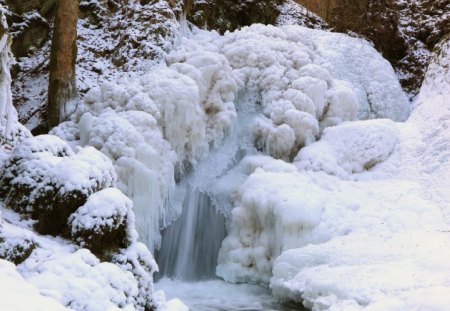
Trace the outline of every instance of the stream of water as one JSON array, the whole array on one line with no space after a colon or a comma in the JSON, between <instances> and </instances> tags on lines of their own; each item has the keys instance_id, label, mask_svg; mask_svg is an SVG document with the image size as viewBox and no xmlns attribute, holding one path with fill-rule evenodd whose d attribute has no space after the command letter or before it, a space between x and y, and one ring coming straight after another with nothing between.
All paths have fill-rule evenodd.
<instances>
[{"instance_id":1,"label":"stream of water","mask_svg":"<svg viewBox=\"0 0 450 311\"><path fill-rule=\"evenodd\" d=\"M180 217L162 232L162 245L156 257L160 268L159 280L155 285L156 289L162 289L166 294L167 299L179 298L193 311L240 310L301 310L299 306L288 306L277 303L273 300L269 290L260 286L247 284L230 284L218 279L215 275L218 252L227 232L226 227L232 208L232 204L229 192L242 181L228 178L225 182L219 180L237 165L244 156L256 153L249 128L252 121L260 112L260 98L257 92L248 91L238 95L238 115L229 133L219 148L213 151L195 168L194 172L184 178L178 186L178 192L181 197L182 212Z\"/></svg>"}]
</instances>

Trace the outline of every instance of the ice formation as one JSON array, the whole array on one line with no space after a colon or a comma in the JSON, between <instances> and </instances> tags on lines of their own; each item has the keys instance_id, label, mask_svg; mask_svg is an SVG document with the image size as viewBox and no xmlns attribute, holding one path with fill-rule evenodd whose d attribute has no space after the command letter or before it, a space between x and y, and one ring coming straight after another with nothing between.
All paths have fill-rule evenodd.
<instances>
[{"instance_id":1,"label":"ice formation","mask_svg":"<svg viewBox=\"0 0 450 311\"><path fill-rule=\"evenodd\" d=\"M278 27L254 25L225 35L197 30L183 38L179 48L167 55L165 62L139 78L118 83L105 83L90 89L74 117L51 131L67 141L69 145L51 135L22 140L29 134L18 125L10 99L9 57L3 37L0 42L0 128L3 141L13 145L16 137L23 141L8 158L0 159L5 168L1 184L37 190L23 198L24 205L39 198L37 191L56 184L58 190L91 189L88 194L115 185L116 177L110 159L114 165L120 189L105 189L94 194L68 219L72 235L85 231L117 229L126 221L135 223L141 239L152 252L161 246L160 230L182 215L180 219L192 233L196 223L186 219L180 208L198 207L197 215L205 208L217 208L228 220L228 234L219 253L217 274L228 281L268 284L278 299L301 302L314 309L407 309L418 306L427 309L447 305L449 258L447 228L450 215L446 208L450 199L448 189L450 139L446 122L449 118L448 42L441 45L441 56L431 65L415 109L405 124L394 123L408 118L409 105L390 66L367 42L344 35L293 26ZM149 250L137 240L131 223L126 226L130 244L112 255L112 263L102 262L87 250L62 241L32 234L22 222L18 228L7 223L2 230L8 241L0 251L6 258L17 244L38 247L14 268L0 260L0 269L18 284L22 282L17 271L31 284L25 291L40 304L62 304L76 309L99 310L114 308L149 307L154 285L151 273L158 269ZM193 242L180 239L186 232L181 227L168 241L179 253L167 252L169 270L204 269L209 273L215 269L192 255ZM186 309L177 299L165 303L160 299L160 310ZM224 222L204 217L200 222L222 229ZM202 241L216 245L218 238L206 236ZM183 248L173 243L186 241Z\"/></svg>"},{"instance_id":2,"label":"ice formation","mask_svg":"<svg viewBox=\"0 0 450 311\"><path fill-rule=\"evenodd\" d=\"M395 310L422 309L445 310L450 302L445 297L450 283L446 276L450 270L448 247L450 240L446 232L449 218L447 207L450 198L448 192L450 168L448 159L450 139L447 123L449 116L448 41L440 44L440 54L430 66L415 108L405 124L384 120L372 120L343 123L325 130L320 140L302 149L296 159L294 168L254 160L254 165L258 167L239 188L233 213L231 230L220 251L218 275L232 282L246 281L268 283L277 299L297 301L314 310Z\"/></svg>"},{"instance_id":3,"label":"ice formation","mask_svg":"<svg viewBox=\"0 0 450 311\"><path fill-rule=\"evenodd\" d=\"M246 110L246 104L240 104L240 94L254 94L253 103L257 103L261 112L249 126L258 149L278 159L293 160L301 147L314 143L325 128L361 117L365 118L382 116L402 120L409 106L390 67L369 44L348 37L325 33L320 37L315 31L296 26L279 27L255 25L222 36L216 33L197 30L189 34L178 48L166 57L166 61L138 79L120 84L106 83L90 90L84 98L85 104L71 120L54 129L53 133L75 144L95 146L113 160L118 174L120 189L133 200L138 230L142 239L152 250L160 246L160 229L166 226L181 213L180 200L175 200L175 175L178 180L183 178L204 159L210 151L216 149L233 130L237 110ZM356 71L356 62L346 58L349 74L340 76L335 59L319 50L333 45L334 40L344 46L358 43L364 51L357 55L359 62L387 68L386 73L375 75L375 82L367 80L368 73ZM370 90L372 95L369 108L367 97L360 94L362 89ZM394 95L391 99L383 91L388 89Z\"/></svg>"},{"instance_id":4,"label":"ice formation","mask_svg":"<svg viewBox=\"0 0 450 311\"><path fill-rule=\"evenodd\" d=\"M18 122L18 118L17 113L13 106L11 90L11 76L9 70L9 68L13 60L10 50L10 43L7 34L4 34L0 39L0 143L2 146L6 144L14 146L19 141L27 137L31 136L30 132ZM0 13L0 23L6 23L3 19L3 15Z\"/></svg>"}]
</instances>

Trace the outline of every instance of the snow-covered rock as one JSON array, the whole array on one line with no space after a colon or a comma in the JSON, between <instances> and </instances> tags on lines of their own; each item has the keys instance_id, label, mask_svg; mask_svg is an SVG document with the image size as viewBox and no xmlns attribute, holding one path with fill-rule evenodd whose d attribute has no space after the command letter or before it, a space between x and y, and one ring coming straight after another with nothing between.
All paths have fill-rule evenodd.
<instances>
[{"instance_id":1,"label":"snow-covered rock","mask_svg":"<svg viewBox=\"0 0 450 311\"><path fill-rule=\"evenodd\" d=\"M68 219L71 238L83 247L90 249L94 253L101 254L114 249L125 248L137 240L137 234L135 231L135 222L134 215L132 211L132 201L116 188L106 188L95 193L88 197L87 202L76 210Z\"/></svg>"},{"instance_id":2,"label":"snow-covered rock","mask_svg":"<svg viewBox=\"0 0 450 311\"><path fill-rule=\"evenodd\" d=\"M144 244L139 242L131 245L127 248L122 250L115 254L113 256L111 261L125 272L130 272L136 278L138 289L138 294L136 297L136 303L137 309L142 308L146 310L151 309L158 305L159 301L155 301L153 283L153 273L158 271L158 267L152 255Z\"/></svg>"},{"instance_id":3,"label":"snow-covered rock","mask_svg":"<svg viewBox=\"0 0 450 311\"><path fill-rule=\"evenodd\" d=\"M74 155L69 146L56 136L44 135L27 139L14 150L2 169L3 174L0 182L2 186L2 192L5 197L5 205L19 212L31 213L32 217L38 220L35 228L42 233L60 234L66 226L68 216L86 202L87 197L95 192L108 187L114 186L117 178L111 162L107 157L92 147L81 149Z\"/></svg>"}]
</instances>

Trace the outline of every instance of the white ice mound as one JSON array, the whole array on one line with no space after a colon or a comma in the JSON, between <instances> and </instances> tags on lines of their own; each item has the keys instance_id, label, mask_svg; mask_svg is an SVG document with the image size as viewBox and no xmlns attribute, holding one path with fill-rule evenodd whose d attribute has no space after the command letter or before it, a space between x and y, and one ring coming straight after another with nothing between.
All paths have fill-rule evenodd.
<instances>
[{"instance_id":1,"label":"white ice mound","mask_svg":"<svg viewBox=\"0 0 450 311\"><path fill-rule=\"evenodd\" d=\"M394 149L398 141L398 131L393 121L385 119L380 119L376 120L359 121L342 123L336 126L327 128L319 141L301 149L294 161L296 166L301 170L324 171L330 174L338 176L342 178L347 178L354 174L369 170L377 164L387 159Z\"/></svg>"},{"instance_id":2,"label":"white ice mound","mask_svg":"<svg viewBox=\"0 0 450 311\"><path fill-rule=\"evenodd\" d=\"M377 118L387 118L397 121L402 121L406 120L410 112L410 107L409 102L401 87L392 67L389 62L380 55L367 41L342 34L310 29L301 29L307 35L312 37L315 44L316 51L320 54L329 65L329 70L334 78L344 80L350 82L357 94L359 107L358 114L358 119Z\"/></svg>"},{"instance_id":3,"label":"white ice mound","mask_svg":"<svg viewBox=\"0 0 450 311\"><path fill-rule=\"evenodd\" d=\"M218 259L217 275L230 282L254 282L268 283L271 274L272 262L284 249L300 246L304 243L301 238L313 229L319 223L324 204L321 189L310 184L309 178L294 172L296 168L291 165L290 173L282 163L274 162L264 164L265 169L275 170L275 172L266 171L261 168L257 169L240 188L237 205L232 211L232 226L228 236L223 242ZM301 191L308 186L308 193Z\"/></svg>"}]
</instances>

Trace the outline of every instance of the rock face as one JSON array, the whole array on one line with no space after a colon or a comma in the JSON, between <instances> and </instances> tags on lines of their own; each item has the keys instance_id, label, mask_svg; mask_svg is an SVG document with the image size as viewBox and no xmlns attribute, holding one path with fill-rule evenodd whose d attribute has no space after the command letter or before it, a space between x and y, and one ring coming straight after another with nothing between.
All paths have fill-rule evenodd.
<instances>
[{"instance_id":1,"label":"rock face","mask_svg":"<svg viewBox=\"0 0 450 311\"><path fill-rule=\"evenodd\" d=\"M284 2L283 0L274 0L254 1L248 0L244 1L234 0L209 0L203 1L189 0L185 2L185 11L187 19L198 27L217 30L222 33L228 30L232 31L240 27L247 26L255 23L270 24L274 24L280 12L278 6Z\"/></svg>"},{"instance_id":2,"label":"rock face","mask_svg":"<svg viewBox=\"0 0 450 311\"><path fill-rule=\"evenodd\" d=\"M330 21L332 17L332 11L338 6L344 3L344 0L294 0L299 4L305 7L311 11L317 14L326 20ZM356 3L359 9L367 9L369 2L369 0L357 0Z\"/></svg>"},{"instance_id":3,"label":"rock face","mask_svg":"<svg viewBox=\"0 0 450 311\"><path fill-rule=\"evenodd\" d=\"M12 36L14 40L11 47L13 54L17 57L22 57L31 55L44 44L49 37L50 31L50 26L47 20L37 13L30 12L23 15L15 15L14 18L17 22L13 24L10 30Z\"/></svg>"}]
</instances>

